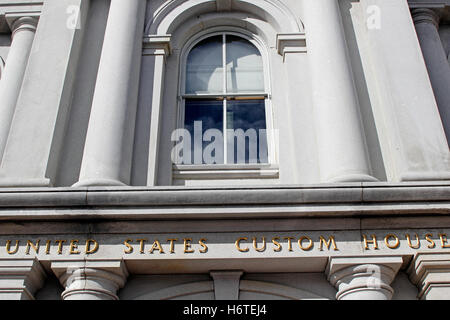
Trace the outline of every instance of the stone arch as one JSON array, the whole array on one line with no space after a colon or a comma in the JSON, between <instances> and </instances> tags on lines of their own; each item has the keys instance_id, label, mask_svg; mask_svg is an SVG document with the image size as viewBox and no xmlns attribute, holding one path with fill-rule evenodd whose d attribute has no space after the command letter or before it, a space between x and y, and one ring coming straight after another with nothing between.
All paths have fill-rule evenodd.
<instances>
[{"instance_id":1,"label":"stone arch","mask_svg":"<svg viewBox=\"0 0 450 320\"><path fill-rule=\"evenodd\" d=\"M194 18L190 18L183 23L183 28L179 28L172 33L171 44L172 48L181 48L185 44L187 40L205 30L218 28L240 30L256 36L262 40L268 47L276 45L276 32L269 23L261 20L253 15L240 12L210 12Z\"/></svg>"},{"instance_id":2,"label":"stone arch","mask_svg":"<svg viewBox=\"0 0 450 320\"><path fill-rule=\"evenodd\" d=\"M245 292L247 293L262 294L270 298L277 298L293 300L328 300L327 298L317 295L308 291L279 284L275 283L261 281L247 280L240 280L240 295Z\"/></svg>"},{"instance_id":3,"label":"stone arch","mask_svg":"<svg viewBox=\"0 0 450 320\"><path fill-rule=\"evenodd\" d=\"M328 300L328 299L308 291L279 284L270 282L249 280L240 280L239 290L240 294L245 293L261 294L266 296L268 298L277 298L293 300ZM210 298L214 297L214 281L199 281L168 287L154 292L146 293L135 298L135 300L160 300L185 299L189 299L193 296L204 294L203 299L206 293Z\"/></svg>"},{"instance_id":4,"label":"stone arch","mask_svg":"<svg viewBox=\"0 0 450 320\"><path fill-rule=\"evenodd\" d=\"M208 293L214 294L214 285L213 281L201 281L189 283L173 286L166 288L153 292L144 294L135 298L135 300L168 300L180 298L189 299L190 295L191 296Z\"/></svg>"},{"instance_id":5,"label":"stone arch","mask_svg":"<svg viewBox=\"0 0 450 320\"><path fill-rule=\"evenodd\" d=\"M253 0L218 0L214 1L206 0L170 0L161 5L150 20L146 22L145 35L164 35L171 34L183 23L190 18L208 13L217 12L225 13L230 11L250 14L272 25L277 33L300 33L304 32L304 27L302 21L298 18L279 0L263 0L256 2Z\"/></svg>"}]
</instances>

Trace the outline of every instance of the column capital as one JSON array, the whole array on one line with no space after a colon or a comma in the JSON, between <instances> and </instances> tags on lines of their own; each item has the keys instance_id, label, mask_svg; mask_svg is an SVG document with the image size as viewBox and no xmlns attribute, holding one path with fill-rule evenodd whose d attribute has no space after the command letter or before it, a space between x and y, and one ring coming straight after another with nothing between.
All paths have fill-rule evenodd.
<instances>
[{"instance_id":1,"label":"column capital","mask_svg":"<svg viewBox=\"0 0 450 320\"><path fill-rule=\"evenodd\" d=\"M5 16L7 22L12 32L13 36L17 32L23 30L29 30L34 31L36 30L40 15L40 12L22 12L20 13L7 13Z\"/></svg>"},{"instance_id":2,"label":"column capital","mask_svg":"<svg viewBox=\"0 0 450 320\"><path fill-rule=\"evenodd\" d=\"M390 285L394 279L403 262L402 257L350 257L346 258L330 258L326 270L327 279L338 291L336 297L337 300L355 299L391 299L394 292Z\"/></svg>"},{"instance_id":3,"label":"column capital","mask_svg":"<svg viewBox=\"0 0 450 320\"><path fill-rule=\"evenodd\" d=\"M34 300L34 294L43 286L46 276L47 275L37 259L0 259L0 299L15 300Z\"/></svg>"},{"instance_id":4,"label":"column capital","mask_svg":"<svg viewBox=\"0 0 450 320\"><path fill-rule=\"evenodd\" d=\"M433 24L436 28L439 28L440 18L440 16L436 10L428 8L416 8L411 10L413 20L416 25L420 23L429 23Z\"/></svg>"},{"instance_id":5,"label":"column capital","mask_svg":"<svg viewBox=\"0 0 450 320\"><path fill-rule=\"evenodd\" d=\"M148 35L143 38L143 55L162 55L166 57L171 54L171 35Z\"/></svg>"},{"instance_id":6,"label":"column capital","mask_svg":"<svg viewBox=\"0 0 450 320\"><path fill-rule=\"evenodd\" d=\"M55 274L59 279L61 284L66 288L62 295L63 300L87 300L91 299L100 300L118 300L117 291L125 285L128 276L128 272L123 260L108 260L103 261L57 261L52 263L51 267Z\"/></svg>"},{"instance_id":7,"label":"column capital","mask_svg":"<svg viewBox=\"0 0 450 320\"><path fill-rule=\"evenodd\" d=\"M418 299L424 299L435 288L450 288L450 254L446 254L442 253L438 254L434 253L418 253L413 259L407 270L407 272L412 283L416 285L419 289ZM448 299L450 298L449 292L446 296L442 296L442 291L440 294L441 298ZM450 292L450 290L446 289L446 291Z\"/></svg>"}]
</instances>

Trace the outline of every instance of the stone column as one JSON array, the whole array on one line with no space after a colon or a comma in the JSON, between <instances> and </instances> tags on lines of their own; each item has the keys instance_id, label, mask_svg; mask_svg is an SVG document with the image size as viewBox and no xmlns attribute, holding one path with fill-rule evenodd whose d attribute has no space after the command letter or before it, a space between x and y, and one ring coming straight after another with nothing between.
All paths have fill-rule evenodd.
<instances>
[{"instance_id":1,"label":"stone column","mask_svg":"<svg viewBox=\"0 0 450 320\"><path fill-rule=\"evenodd\" d=\"M92 106L82 163L79 182L74 186L105 185L128 185L130 180L138 88L140 63L142 51L142 40L145 16L146 0L112 0L110 8Z\"/></svg>"},{"instance_id":2,"label":"stone column","mask_svg":"<svg viewBox=\"0 0 450 320\"><path fill-rule=\"evenodd\" d=\"M0 300L34 300L34 294L43 286L46 274L39 262L35 259L0 259Z\"/></svg>"},{"instance_id":3,"label":"stone column","mask_svg":"<svg viewBox=\"0 0 450 320\"><path fill-rule=\"evenodd\" d=\"M411 282L415 284L419 289L418 299L426 300L450 300L450 254L442 253L438 254L434 253L418 253L413 259L407 271L409 275Z\"/></svg>"},{"instance_id":4,"label":"stone column","mask_svg":"<svg viewBox=\"0 0 450 320\"><path fill-rule=\"evenodd\" d=\"M377 181L372 176L365 138L353 76L351 69L339 5L337 0L316 0L312 1L303 1L306 26L306 40L312 83L314 111L321 181L326 182Z\"/></svg>"},{"instance_id":5,"label":"stone column","mask_svg":"<svg viewBox=\"0 0 450 320\"><path fill-rule=\"evenodd\" d=\"M416 30L430 78L442 121L446 134L447 140L450 141L450 66L448 62L444 47L440 38L439 31L439 25L440 17L434 10L425 8L412 9L412 14Z\"/></svg>"},{"instance_id":6,"label":"stone column","mask_svg":"<svg viewBox=\"0 0 450 320\"><path fill-rule=\"evenodd\" d=\"M128 274L126 267L122 261L97 261L75 262L63 261L61 262L53 262L51 268L59 279L61 284L66 288L62 295L63 300L118 300L117 291L125 285Z\"/></svg>"},{"instance_id":7,"label":"stone column","mask_svg":"<svg viewBox=\"0 0 450 320\"><path fill-rule=\"evenodd\" d=\"M38 21L36 17L25 17L16 18L11 24L12 36L12 41L5 68L2 75L2 79L0 83L0 161L4 151L10 128L16 105L22 84L36 29Z\"/></svg>"},{"instance_id":8,"label":"stone column","mask_svg":"<svg viewBox=\"0 0 450 320\"><path fill-rule=\"evenodd\" d=\"M369 257L359 258L331 258L327 267L326 273L329 281L338 291L336 295L336 300L390 300L394 292L390 286L402 264L402 258L398 257Z\"/></svg>"}]
</instances>

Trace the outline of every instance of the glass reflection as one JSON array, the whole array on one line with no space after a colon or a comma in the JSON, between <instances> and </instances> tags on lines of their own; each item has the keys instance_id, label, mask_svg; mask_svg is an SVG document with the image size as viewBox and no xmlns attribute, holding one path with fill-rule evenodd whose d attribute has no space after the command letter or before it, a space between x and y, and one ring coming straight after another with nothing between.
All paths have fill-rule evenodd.
<instances>
[{"instance_id":1,"label":"glass reflection","mask_svg":"<svg viewBox=\"0 0 450 320\"><path fill-rule=\"evenodd\" d=\"M192 164L213 164L203 157L203 150L214 141L217 146L216 150L211 150L212 156L216 159L212 160L217 164L224 164L223 151L223 101L205 100L186 100L185 107L185 129L190 133L191 141L191 146ZM215 129L219 131L222 137L221 142L219 138L216 142L214 138L204 139L206 131L210 129Z\"/></svg>"},{"instance_id":2,"label":"glass reflection","mask_svg":"<svg viewBox=\"0 0 450 320\"><path fill-rule=\"evenodd\" d=\"M226 35L226 61L227 83L227 92L231 93L254 92L264 92L264 87L263 64L261 55L258 49L248 41L239 37L231 35Z\"/></svg>"},{"instance_id":3,"label":"glass reflection","mask_svg":"<svg viewBox=\"0 0 450 320\"><path fill-rule=\"evenodd\" d=\"M227 102L227 159L229 163L268 163L267 136L266 127L265 104L264 100L233 100Z\"/></svg>"},{"instance_id":4,"label":"glass reflection","mask_svg":"<svg viewBox=\"0 0 450 320\"><path fill-rule=\"evenodd\" d=\"M223 37L221 36L214 36L206 39L197 44L191 51L188 56L187 62L186 79L186 93L190 94L209 93L223 93L223 52L222 47L223 41Z\"/></svg>"}]
</instances>

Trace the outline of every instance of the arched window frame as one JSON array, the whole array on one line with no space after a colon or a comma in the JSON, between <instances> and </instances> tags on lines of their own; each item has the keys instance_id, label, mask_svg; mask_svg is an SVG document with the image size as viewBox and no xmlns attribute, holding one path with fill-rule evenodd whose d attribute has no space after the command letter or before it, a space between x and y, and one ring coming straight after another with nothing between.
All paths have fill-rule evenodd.
<instances>
[{"instance_id":1,"label":"arched window frame","mask_svg":"<svg viewBox=\"0 0 450 320\"><path fill-rule=\"evenodd\" d=\"M276 150L276 141L278 137L275 138L273 122L273 108L272 104L270 68L268 47L263 40L248 31L237 28L230 28L216 27L197 34L186 42L180 54L178 93L177 128L184 128L184 118L185 102L188 98L194 96L186 94L186 67L189 54L196 45L207 38L225 34L240 37L248 41L255 46L260 53L263 61L264 85L265 89L264 93L255 93L254 96L264 96L267 134L268 163L250 164L233 164L235 163L209 165L205 164L183 165L174 165L175 171L183 171L182 176L188 178L222 178L226 179L234 177L241 178L278 178L278 156ZM238 93L234 94L230 93L225 96L236 97L243 96L248 97L253 95L250 93ZM213 174L207 170L215 168L222 170L219 175L217 171ZM188 174L191 170L196 172L203 171L202 174ZM208 94L198 94L194 97L208 97ZM212 94L211 97L216 97L218 94ZM233 170L238 170L240 171L233 174Z\"/></svg>"}]
</instances>

